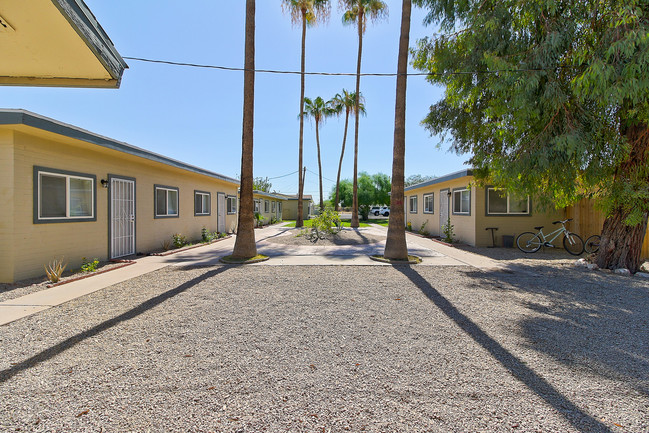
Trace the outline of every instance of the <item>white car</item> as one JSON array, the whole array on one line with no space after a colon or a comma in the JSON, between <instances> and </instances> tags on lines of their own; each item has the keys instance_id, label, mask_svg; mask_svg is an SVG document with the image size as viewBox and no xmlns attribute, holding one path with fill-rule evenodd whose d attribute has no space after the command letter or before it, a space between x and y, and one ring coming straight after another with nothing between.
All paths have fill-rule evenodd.
<instances>
[{"instance_id":1,"label":"white car","mask_svg":"<svg viewBox=\"0 0 649 433\"><path fill-rule=\"evenodd\" d=\"M369 214L371 214L377 216L380 214L381 210L382 209L378 206L375 206L370 209Z\"/></svg>"},{"instance_id":2,"label":"white car","mask_svg":"<svg viewBox=\"0 0 649 433\"><path fill-rule=\"evenodd\" d=\"M385 217L388 217L390 213L390 208L386 206L384 206L380 209L379 214Z\"/></svg>"}]
</instances>

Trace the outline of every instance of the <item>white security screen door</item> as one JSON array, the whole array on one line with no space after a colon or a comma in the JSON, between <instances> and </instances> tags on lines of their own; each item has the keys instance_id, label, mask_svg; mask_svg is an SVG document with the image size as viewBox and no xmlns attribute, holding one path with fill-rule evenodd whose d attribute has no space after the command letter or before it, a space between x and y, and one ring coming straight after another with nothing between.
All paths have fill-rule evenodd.
<instances>
[{"instance_id":1,"label":"white security screen door","mask_svg":"<svg viewBox=\"0 0 649 433\"><path fill-rule=\"evenodd\" d=\"M111 178L110 188L111 206L111 217L110 222L111 244L110 257L111 259L135 254L135 181L118 178Z\"/></svg>"},{"instance_id":2,"label":"white security screen door","mask_svg":"<svg viewBox=\"0 0 649 433\"><path fill-rule=\"evenodd\" d=\"M439 212L440 216L440 237L442 234L442 227L447 224L448 219L449 215L449 195L450 189L444 189L440 191L440 208Z\"/></svg>"},{"instance_id":3,"label":"white security screen door","mask_svg":"<svg viewBox=\"0 0 649 433\"><path fill-rule=\"evenodd\" d=\"M217 193L217 232L224 233L226 229L226 198L224 193Z\"/></svg>"}]
</instances>

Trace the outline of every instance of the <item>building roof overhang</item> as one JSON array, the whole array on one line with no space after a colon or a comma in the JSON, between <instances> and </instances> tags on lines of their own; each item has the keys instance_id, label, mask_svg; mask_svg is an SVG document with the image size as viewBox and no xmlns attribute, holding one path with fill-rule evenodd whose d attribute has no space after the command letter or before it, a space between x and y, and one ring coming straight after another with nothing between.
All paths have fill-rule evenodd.
<instances>
[{"instance_id":1,"label":"building roof overhang","mask_svg":"<svg viewBox=\"0 0 649 433\"><path fill-rule=\"evenodd\" d=\"M80 87L119 88L123 72L128 66L115 48L113 44L83 0L4 0L0 6L0 45L4 60L0 66L0 85Z\"/></svg>"}]
</instances>

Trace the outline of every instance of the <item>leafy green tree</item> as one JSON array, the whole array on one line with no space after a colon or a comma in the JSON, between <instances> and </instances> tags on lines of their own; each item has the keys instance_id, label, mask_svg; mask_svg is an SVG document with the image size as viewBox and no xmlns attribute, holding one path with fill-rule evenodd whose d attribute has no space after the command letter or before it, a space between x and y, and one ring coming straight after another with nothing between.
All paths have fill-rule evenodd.
<instances>
[{"instance_id":1,"label":"leafy green tree","mask_svg":"<svg viewBox=\"0 0 649 433\"><path fill-rule=\"evenodd\" d=\"M368 220L369 212L372 205L390 205L390 198L391 184L388 176L381 173L370 175L365 172L360 172L358 178L357 198L359 206L359 212L363 220ZM339 190L339 197L344 208L352 206L354 197L353 190L353 180L345 179L340 181ZM335 186L330 193L330 199L335 199L336 191Z\"/></svg>"},{"instance_id":2,"label":"leafy green tree","mask_svg":"<svg viewBox=\"0 0 649 433\"><path fill-rule=\"evenodd\" d=\"M358 108L361 115L365 115L366 113L363 97L361 93L358 105L356 102L356 94L343 89L342 92L335 95L330 102L335 114L340 115L344 110L345 114L345 121L342 145L336 183L336 189L337 193L334 202L334 210L338 211L338 205L339 199L338 188L340 183L340 179L344 154L345 150L348 127L348 122L350 114L356 116L356 108Z\"/></svg>"},{"instance_id":3,"label":"leafy green tree","mask_svg":"<svg viewBox=\"0 0 649 433\"><path fill-rule=\"evenodd\" d=\"M305 77L305 59L306 37L306 30L308 26L312 26L321 21L326 21L329 15L330 9L330 4L329 0L282 0L282 9L290 13L293 24L300 24L302 29L301 46L301 84L299 117L299 139L298 162L298 209L303 209L303 203L304 177L303 172L303 141L304 119ZM301 212L297 212L296 227L303 227L303 217Z\"/></svg>"},{"instance_id":4,"label":"leafy green tree","mask_svg":"<svg viewBox=\"0 0 649 433\"><path fill-rule=\"evenodd\" d=\"M345 11L343 15L343 23L347 25L355 25L358 33L358 45L357 66L355 94L360 96L360 82L363 35L366 29L367 18L373 21L388 17L388 9L387 4L380 0L339 0L340 5ZM357 168L359 136L359 116L355 115L355 132L354 165L353 172L354 192L353 196L351 228L359 228L358 213L358 177ZM360 113L360 98L357 98L354 113Z\"/></svg>"},{"instance_id":5,"label":"leafy green tree","mask_svg":"<svg viewBox=\"0 0 649 433\"><path fill-rule=\"evenodd\" d=\"M519 194L531 194L541 205L563 207L583 197L594 197L607 213L596 263L603 268L627 268L634 272L639 269L641 248L646 229L649 206L649 24L649 3L645 0L574 1L560 0L490 0L478 2L463 0L414 0L428 9L427 23L437 22L442 35L418 41L415 67L429 72L428 80L446 86L445 98L433 105L423 124L434 134L445 134L455 152L472 154L470 161L480 182L489 182Z\"/></svg>"},{"instance_id":6,"label":"leafy green tree","mask_svg":"<svg viewBox=\"0 0 649 433\"><path fill-rule=\"evenodd\" d=\"M270 192L272 185L272 184L267 176L266 178L260 177L255 177L253 183L253 189L257 191Z\"/></svg>"},{"instance_id":7,"label":"leafy green tree","mask_svg":"<svg viewBox=\"0 0 649 433\"><path fill-rule=\"evenodd\" d=\"M411 0L403 0L402 7L402 15L398 59L395 105L395 116L391 195L395 197L395 202L390 214L384 257L393 260L408 260L408 253L405 235L405 219L403 202L404 190L405 138L407 73L408 65L409 40L411 11Z\"/></svg>"},{"instance_id":8,"label":"leafy green tree","mask_svg":"<svg viewBox=\"0 0 649 433\"><path fill-rule=\"evenodd\" d=\"M404 187L406 187L429 181L435 179L435 176L425 175L416 174L409 176L405 179L404 183Z\"/></svg>"},{"instance_id":9,"label":"leafy green tree","mask_svg":"<svg viewBox=\"0 0 649 433\"><path fill-rule=\"evenodd\" d=\"M314 100L305 97L304 102L304 115L311 117L315 124L315 128L317 149L317 153L319 173L319 206L321 210L324 210L324 206L322 174L321 156L319 134L319 126L324 122L326 118L334 115L334 110L332 107L330 102L325 102L322 97L318 96Z\"/></svg>"},{"instance_id":10,"label":"leafy green tree","mask_svg":"<svg viewBox=\"0 0 649 433\"><path fill-rule=\"evenodd\" d=\"M254 113L255 53L255 0L246 0L245 43L245 60L243 110L242 143L240 199L240 209L238 217L237 235L235 241L232 257L238 259L247 259L257 256L254 228L253 199L253 147Z\"/></svg>"}]
</instances>

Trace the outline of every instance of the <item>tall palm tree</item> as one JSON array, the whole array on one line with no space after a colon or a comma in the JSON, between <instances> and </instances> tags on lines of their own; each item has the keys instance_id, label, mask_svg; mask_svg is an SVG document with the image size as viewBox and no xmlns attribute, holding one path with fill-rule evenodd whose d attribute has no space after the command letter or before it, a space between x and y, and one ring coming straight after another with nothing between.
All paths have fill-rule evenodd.
<instances>
[{"instance_id":1,"label":"tall palm tree","mask_svg":"<svg viewBox=\"0 0 649 433\"><path fill-rule=\"evenodd\" d=\"M233 251L232 257L238 259L245 259L257 256L254 229L253 198L253 138L254 116L255 52L255 0L246 0L245 49L245 58L243 116L241 171L240 200L240 208L238 218L237 234Z\"/></svg>"},{"instance_id":2,"label":"tall palm tree","mask_svg":"<svg viewBox=\"0 0 649 433\"><path fill-rule=\"evenodd\" d=\"M320 21L325 21L328 17L330 9L330 4L329 0L282 0L282 9L290 13L293 24L301 24L302 28L301 51L301 75L300 112L299 138L298 166L298 209L296 223L296 227L303 227L303 191L304 187L303 168L303 134L305 78L305 58L306 28L315 24Z\"/></svg>"},{"instance_id":3,"label":"tall palm tree","mask_svg":"<svg viewBox=\"0 0 649 433\"><path fill-rule=\"evenodd\" d=\"M345 11L343 15L343 23L349 25L356 25L358 33L358 51L357 62L356 85L355 94L360 95L360 81L363 33L365 32L367 19L375 21L388 16L388 8L386 3L380 0L339 0L340 5ZM353 193L352 212L351 227L355 228L359 228L358 209L358 187L357 170L359 127L359 116L355 116L355 138L354 161L353 184ZM358 107L358 99L356 112L359 112Z\"/></svg>"},{"instance_id":4,"label":"tall palm tree","mask_svg":"<svg viewBox=\"0 0 649 433\"><path fill-rule=\"evenodd\" d=\"M411 0L403 0L402 9L401 32L399 46L396 91L393 155L391 201L391 212L388 225L388 232L384 254L385 258L395 260L407 260L408 254L405 236L404 195L404 175L405 141L406 99L408 52L411 11Z\"/></svg>"},{"instance_id":5,"label":"tall palm tree","mask_svg":"<svg viewBox=\"0 0 649 433\"><path fill-rule=\"evenodd\" d=\"M342 92L335 95L330 102L335 114L340 115L344 109L345 113L345 122L342 146L337 176L335 201L333 210L338 211L339 199L339 193L340 179L343 159L345 150L348 127L348 122L350 113L355 116L359 113L355 112L357 107L356 100L356 93L350 92L343 88ZM360 114L365 114L364 98L361 93L358 107Z\"/></svg>"},{"instance_id":6,"label":"tall palm tree","mask_svg":"<svg viewBox=\"0 0 649 433\"><path fill-rule=\"evenodd\" d=\"M322 176L321 155L319 137L319 125L324 122L326 118L334 114L334 112L331 106L330 101L326 102L319 96L312 100L306 97L304 99L304 114L314 119L315 127L319 175L320 211L322 212L324 208Z\"/></svg>"}]
</instances>

